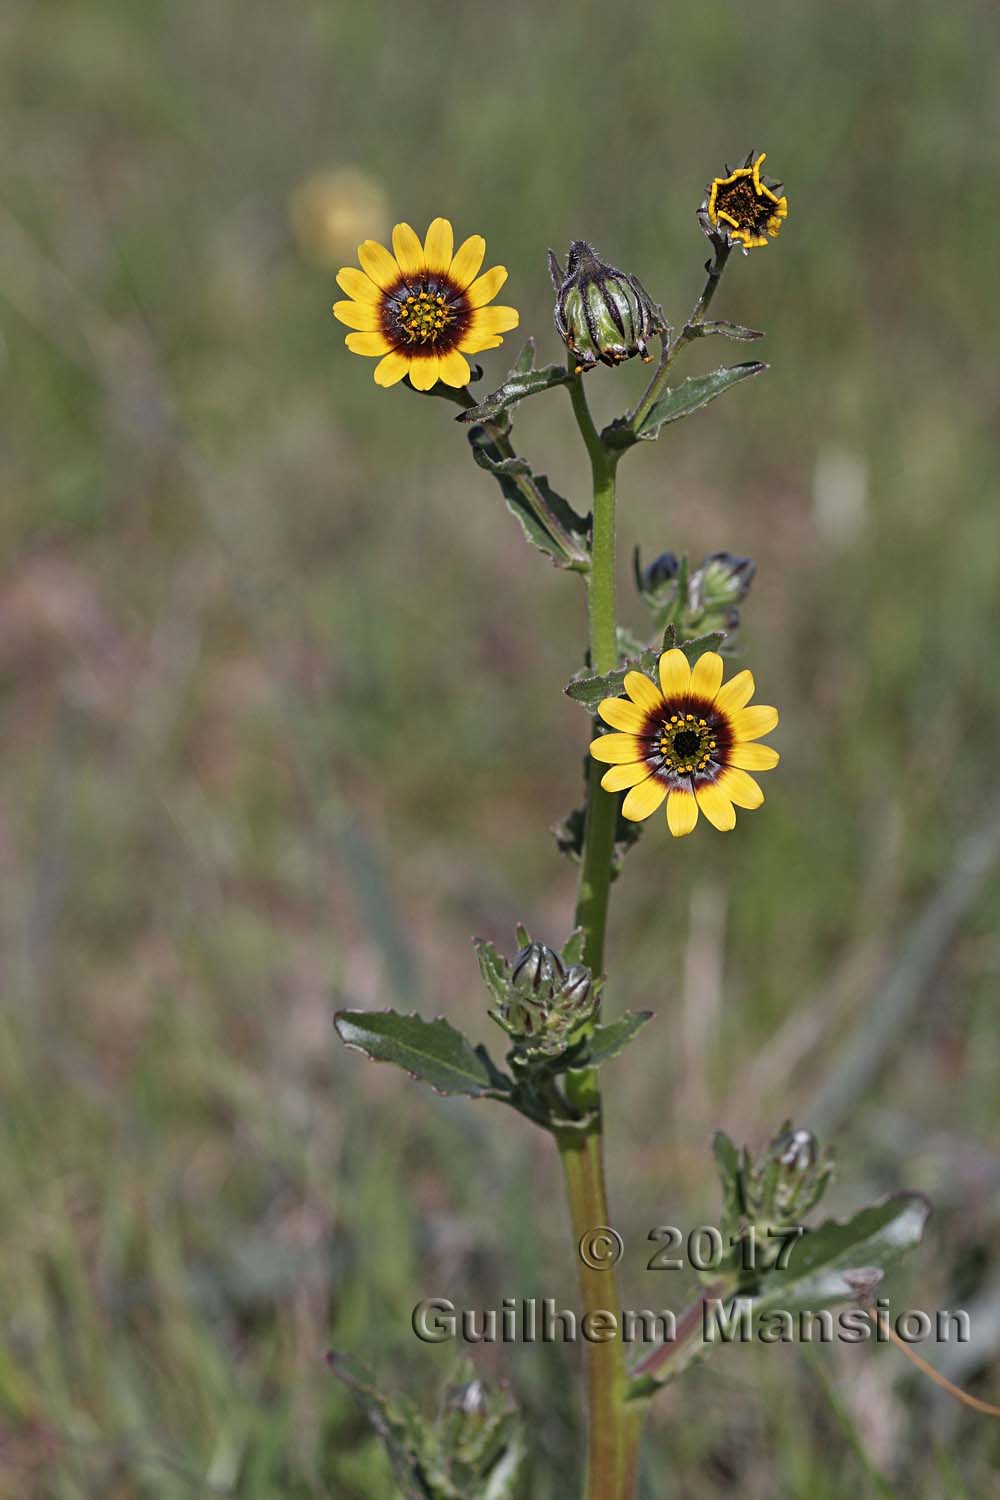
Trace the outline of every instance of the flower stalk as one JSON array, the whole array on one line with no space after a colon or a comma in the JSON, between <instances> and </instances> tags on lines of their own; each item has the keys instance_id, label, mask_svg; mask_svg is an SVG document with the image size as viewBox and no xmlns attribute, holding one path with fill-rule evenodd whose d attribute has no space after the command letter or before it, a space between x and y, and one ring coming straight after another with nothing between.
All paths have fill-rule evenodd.
<instances>
[{"instance_id":1,"label":"flower stalk","mask_svg":"<svg viewBox=\"0 0 1000 1500\"><path fill-rule=\"evenodd\" d=\"M666 388L669 370L675 359L686 344L698 336L698 331L704 320L717 290L731 252L730 245L720 240L715 242L715 256L706 266L707 278L700 296L686 322L672 338L663 334L660 360L656 369L639 401L629 414L627 420L633 431L637 431L642 422Z\"/></svg>"},{"instance_id":2,"label":"flower stalk","mask_svg":"<svg viewBox=\"0 0 1000 1500\"><path fill-rule=\"evenodd\" d=\"M623 1343L616 1337L609 1341L588 1343L586 1352L587 1450L586 1500L630 1500L634 1487L642 1408L627 1403L628 1380ZM612 1264L594 1269L577 1252L582 1237L611 1222L605 1187L600 1087L596 1068L567 1077L567 1096L591 1122L584 1131L566 1131L557 1135L572 1225L584 1313L619 1306L617 1274ZM573 411L591 462L593 489L593 526L591 567L588 579L590 665L599 674L617 667L616 554L616 454L607 449L595 427L580 375L568 384ZM584 961L595 975L602 973L617 810L614 797L601 787L598 766L589 767L583 846L575 920L584 933Z\"/></svg>"}]
</instances>

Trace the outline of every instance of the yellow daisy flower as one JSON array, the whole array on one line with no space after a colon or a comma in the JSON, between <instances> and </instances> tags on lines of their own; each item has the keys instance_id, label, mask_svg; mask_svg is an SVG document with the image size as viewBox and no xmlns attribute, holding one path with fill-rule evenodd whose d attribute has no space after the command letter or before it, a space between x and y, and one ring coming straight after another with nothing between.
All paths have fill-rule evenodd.
<instances>
[{"instance_id":1,"label":"yellow daisy flower","mask_svg":"<svg viewBox=\"0 0 1000 1500\"><path fill-rule=\"evenodd\" d=\"M742 166L723 178L716 177L709 185L699 215L704 232L729 244L737 243L745 250L766 245L769 238L776 237L788 212L787 198L782 193L780 183L761 178L760 169L766 158L765 152L755 156L752 151Z\"/></svg>"},{"instance_id":2,"label":"yellow daisy flower","mask_svg":"<svg viewBox=\"0 0 1000 1500\"><path fill-rule=\"evenodd\" d=\"M630 700L608 697L597 708L605 722L622 733L603 734L589 745L591 756L610 765L600 784L609 792L629 791L621 807L624 817L638 822L648 817L667 799L666 817L672 835L681 836L694 830L700 810L716 828L725 831L736 826L735 807L754 809L765 800L759 785L747 772L771 770L779 761L778 751L755 742L778 724L778 710L768 706L747 706L755 690L753 675L744 669L723 686L723 659L715 652L702 653L692 670L682 650L672 649L659 656L659 688L643 672L629 671L623 683Z\"/></svg>"},{"instance_id":3,"label":"yellow daisy flower","mask_svg":"<svg viewBox=\"0 0 1000 1500\"><path fill-rule=\"evenodd\" d=\"M334 303L333 314L354 331L344 339L351 352L381 358L374 371L375 383L388 388L407 375L415 389L429 391L439 379L455 389L468 383L472 372L465 356L501 345L502 334L518 326L519 314L513 307L488 306L507 278L507 268L498 265L479 275L486 249L484 237L472 234L454 251L452 223L441 217L433 219L423 244L409 224L397 224L392 233L392 254L380 243L367 239L357 248L361 268L342 268L335 279L351 300Z\"/></svg>"}]
</instances>

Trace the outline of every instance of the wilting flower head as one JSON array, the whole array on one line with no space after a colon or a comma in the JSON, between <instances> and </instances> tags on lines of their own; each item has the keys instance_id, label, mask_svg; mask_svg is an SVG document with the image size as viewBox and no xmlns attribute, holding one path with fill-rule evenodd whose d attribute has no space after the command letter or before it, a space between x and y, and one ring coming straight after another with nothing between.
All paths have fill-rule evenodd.
<instances>
[{"instance_id":1,"label":"wilting flower head","mask_svg":"<svg viewBox=\"0 0 1000 1500\"><path fill-rule=\"evenodd\" d=\"M612 367L638 354L645 360L650 359L646 341L666 328L660 308L654 305L637 278L603 262L588 243L578 240L570 245L565 273L553 251L549 251L550 271L557 296L554 318L560 336L578 360L577 372L593 368L599 360Z\"/></svg>"},{"instance_id":2,"label":"wilting flower head","mask_svg":"<svg viewBox=\"0 0 1000 1500\"><path fill-rule=\"evenodd\" d=\"M711 238L731 246L736 243L746 252L752 248L766 245L769 239L777 236L788 211L787 201L780 182L760 177L760 168L767 154L750 152L742 166L724 177L716 177L708 186L698 216L703 231Z\"/></svg>"},{"instance_id":3,"label":"wilting flower head","mask_svg":"<svg viewBox=\"0 0 1000 1500\"><path fill-rule=\"evenodd\" d=\"M764 801L763 792L748 772L772 769L779 761L777 750L754 742L778 725L778 710L767 706L746 707L756 687L750 671L742 670L723 686L723 659L715 652L702 653L692 670L683 652L675 648L659 656L659 688L643 672L629 671L623 682L630 701L613 697L602 701L597 710L606 723L623 732L603 735L591 742L590 753L596 760L610 764L600 784L611 793L629 789L621 808L623 816L636 822L647 818L667 799L667 822L673 836L691 833L701 811L718 830L730 830L736 825L735 807L754 809Z\"/></svg>"},{"instance_id":4,"label":"wilting flower head","mask_svg":"<svg viewBox=\"0 0 1000 1500\"><path fill-rule=\"evenodd\" d=\"M333 314L354 331L344 340L353 353L381 358L373 373L377 384L390 387L407 375L415 388L426 392L439 380L455 388L468 384L472 372L465 356L501 345L501 334L516 327L520 318L514 307L487 307L507 278L507 269L499 265L478 276L485 254L485 239L473 234L454 251L452 226L446 218L433 219L423 244L408 223L396 224L392 234L393 255L377 241L367 239L357 248L361 268L342 268L335 279L351 300L334 303Z\"/></svg>"}]
</instances>

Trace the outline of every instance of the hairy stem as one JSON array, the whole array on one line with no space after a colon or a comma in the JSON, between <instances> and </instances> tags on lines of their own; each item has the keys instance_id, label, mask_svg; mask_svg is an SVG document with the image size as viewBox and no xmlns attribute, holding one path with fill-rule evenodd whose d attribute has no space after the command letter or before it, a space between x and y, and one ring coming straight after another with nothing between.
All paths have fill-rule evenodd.
<instances>
[{"instance_id":1,"label":"hairy stem","mask_svg":"<svg viewBox=\"0 0 1000 1500\"><path fill-rule=\"evenodd\" d=\"M592 1121L585 1130L561 1132L558 1139L573 1227L584 1316L605 1310L619 1314L618 1279L612 1262L592 1269L580 1249L591 1231L610 1224L604 1178L600 1090L596 1070L567 1076L567 1091L574 1105ZM641 1411L626 1403L628 1384L624 1346L617 1336L607 1342L585 1341L588 1435L586 1500L629 1500L633 1493ZM615 583L615 456L606 449L593 422L579 375L568 386L577 423L590 457L593 481L592 565L588 577L588 597L591 668L598 673L615 670L618 658ZM616 816L615 798L600 787L600 767L592 763L588 775L588 790L576 920L585 933L584 960L596 975L602 971Z\"/></svg>"}]
</instances>

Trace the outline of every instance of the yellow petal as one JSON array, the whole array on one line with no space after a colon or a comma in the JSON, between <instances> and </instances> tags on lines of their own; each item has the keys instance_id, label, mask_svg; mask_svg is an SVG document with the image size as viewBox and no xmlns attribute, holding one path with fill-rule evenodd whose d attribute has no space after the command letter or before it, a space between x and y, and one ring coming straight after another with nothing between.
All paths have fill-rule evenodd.
<instances>
[{"instance_id":1,"label":"yellow petal","mask_svg":"<svg viewBox=\"0 0 1000 1500\"><path fill-rule=\"evenodd\" d=\"M336 280L341 289L351 298L357 301L377 305L382 301L381 289L364 272L353 267L344 267L337 273Z\"/></svg>"},{"instance_id":2,"label":"yellow petal","mask_svg":"<svg viewBox=\"0 0 1000 1500\"><path fill-rule=\"evenodd\" d=\"M395 225L392 234L392 244L395 257L400 269L405 276L415 276L424 269L424 252L420 239L410 225L406 222Z\"/></svg>"},{"instance_id":3,"label":"yellow petal","mask_svg":"<svg viewBox=\"0 0 1000 1500\"><path fill-rule=\"evenodd\" d=\"M500 346L503 342L502 336L496 335L471 333L466 335L457 346L461 352L469 354L477 353Z\"/></svg>"},{"instance_id":4,"label":"yellow petal","mask_svg":"<svg viewBox=\"0 0 1000 1500\"><path fill-rule=\"evenodd\" d=\"M390 351L391 345L381 332L368 331L350 333L345 336L345 343L353 353L369 356L383 355Z\"/></svg>"},{"instance_id":5,"label":"yellow petal","mask_svg":"<svg viewBox=\"0 0 1000 1500\"><path fill-rule=\"evenodd\" d=\"M396 384L406 375L410 362L406 355L399 351L395 350L385 356L374 369L374 379L377 384L383 387L389 387Z\"/></svg>"},{"instance_id":6,"label":"yellow petal","mask_svg":"<svg viewBox=\"0 0 1000 1500\"><path fill-rule=\"evenodd\" d=\"M693 695L706 697L709 701L714 700L722 681L724 666L722 657L717 652L707 651L700 656L692 669L690 691Z\"/></svg>"},{"instance_id":7,"label":"yellow petal","mask_svg":"<svg viewBox=\"0 0 1000 1500\"><path fill-rule=\"evenodd\" d=\"M651 773L647 764L643 761L611 766L601 777L601 786L608 792L619 792L646 780Z\"/></svg>"},{"instance_id":8,"label":"yellow petal","mask_svg":"<svg viewBox=\"0 0 1000 1500\"><path fill-rule=\"evenodd\" d=\"M425 266L428 271L448 272L451 263L453 251L453 232L451 224L447 219L439 217L433 220L427 232L424 248L424 258Z\"/></svg>"},{"instance_id":9,"label":"yellow petal","mask_svg":"<svg viewBox=\"0 0 1000 1500\"><path fill-rule=\"evenodd\" d=\"M504 333L517 327L519 323L519 312L513 307L499 305L494 307L480 308L474 313L470 328L470 335Z\"/></svg>"},{"instance_id":10,"label":"yellow petal","mask_svg":"<svg viewBox=\"0 0 1000 1500\"><path fill-rule=\"evenodd\" d=\"M681 650L674 648L659 656L659 675L661 687L665 700L686 695L690 690L691 671L686 657Z\"/></svg>"},{"instance_id":11,"label":"yellow petal","mask_svg":"<svg viewBox=\"0 0 1000 1500\"><path fill-rule=\"evenodd\" d=\"M642 821L658 809L667 794L667 786L657 777L651 776L633 787L624 798L621 809L622 816L631 821Z\"/></svg>"},{"instance_id":12,"label":"yellow petal","mask_svg":"<svg viewBox=\"0 0 1000 1500\"><path fill-rule=\"evenodd\" d=\"M440 357L440 379L450 387L459 388L466 386L471 378L471 371L467 360L456 350L452 350Z\"/></svg>"},{"instance_id":13,"label":"yellow petal","mask_svg":"<svg viewBox=\"0 0 1000 1500\"><path fill-rule=\"evenodd\" d=\"M449 277L460 289L464 289L472 283L480 268L485 255L486 243L482 235L472 235L465 240L454 255L449 268Z\"/></svg>"},{"instance_id":14,"label":"yellow petal","mask_svg":"<svg viewBox=\"0 0 1000 1500\"><path fill-rule=\"evenodd\" d=\"M410 360L408 373L411 384L418 391L429 391L437 381L440 373L440 357L434 354Z\"/></svg>"},{"instance_id":15,"label":"yellow petal","mask_svg":"<svg viewBox=\"0 0 1000 1500\"><path fill-rule=\"evenodd\" d=\"M624 685L626 691L634 704L643 709L654 711L663 707L663 701L661 695L654 684L644 673L636 671L630 671L625 674Z\"/></svg>"},{"instance_id":16,"label":"yellow petal","mask_svg":"<svg viewBox=\"0 0 1000 1500\"><path fill-rule=\"evenodd\" d=\"M607 698L598 705L598 713L606 723L618 729L639 735L645 731L648 715L634 703L620 698Z\"/></svg>"},{"instance_id":17,"label":"yellow petal","mask_svg":"<svg viewBox=\"0 0 1000 1500\"><path fill-rule=\"evenodd\" d=\"M492 300L506 280L508 274L506 268L502 266L497 266L492 268L471 283L466 292L467 299L473 308L480 308Z\"/></svg>"},{"instance_id":18,"label":"yellow petal","mask_svg":"<svg viewBox=\"0 0 1000 1500\"><path fill-rule=\"evenodd\" d=\"M696 791L698 806L710 822L720 831L728 831L735 827L736 819L735 810L729 797L723 789L720 782L716 782L698 787Z\"/></svg>"},{"instance_id":19,"label":"yellow petal","mask_svg":"<svg viewBox=\"0 0 1000 1500\"><path fill-rule=\"evenodd\" d=\"M696 825L698 817L698 804L694 795L689 791L674 789L670 793L666 809L668 826L672 835L678 837L689 834Z\"/></svg>"},{"instance_id":20,"label":"yellow petal","mask_svg":"<svg viewBox=\"0 0 1000 1500\"><path fill-rule=\"evenodd\" d=\"M742 769L727 769L719 779L718 785L729 799L739 807L750 809L758 808L764 802L764 794L758 783Z\"/></svg>"},{"instance_id":21,"label":"yellow petal","mask_svg":"<svg viewBox=\"0 0 1000 1500\"><path fill-rule=\"evenodd\" d=\"M466 335L459 345L464 352L475 353L501 346L504 341L503 335L473 331Z\"/></svg>"},{"instance_id":22,"label":"yellow petal","mask_svg":"<svg viewBox=\"0 0 1000 1500\"><path fill-rule=\"evenodd\" d=\"M357 303L352 301L339 301L333 304L333 313L336 318L350 328L366 331L377 331L381 325L379 311L374 305Z\"/></svg>"},{"instance_id":23,"label":"yellow petal","mask_svg":"<svg viewBox=\"0 0 1000 1500\"><path fill-rule=\"evenodd\" d=\"M778 709L770 706L756 705L741 710L729 716L734 740L740 741L753 740L773 730L779 721Z\"/></svg>"},{"instance_id":24,"label":"yellow petal","mask_svg":"<svg viewBox=\"0 0 1000 1500\"><path fill-rule=\"evenodd\" d=\"M589 747L590 753L596 760L611 764L620 764L642 760L644 747L642 742L631 734L620 733L603 735L592 741Z\"/></svg>"},{"instance_id":25,"label":"yellow petal","mask_svg":"<svg viewBox=\"0 0 1000 1500\"><path fill-rule=\"evenodd\" d=\"M715 699L715 707L725 714L731 714L744 707L753 695L755 688L753 676L749 670L742 670L737 674L717 692Z\"/></svg>"},{"instance_id":26,"label":"yellow petal","mask_svg":"<svg viewBox=\"0 0 1000 1500\"><path fill-rule=\"evenodd\" d=\"M726 759L728 765L750 771L762 771L774 768L779 762L779 754L773 747L756 743L740 742L727 752Z\"/></svg>"},{"instance_id":27,"label":"yellow petal","mask_svg":"<svg viewBox=\"0 0 1000 1500\"><path fill-rule=\"evenodd\" d=\"M364 270L376 285L384 290L390 288L400 280L400 270L395 260L379 242L372 240L365 240L358 248L358 256Z\"/></svg>"}]
</instances>

